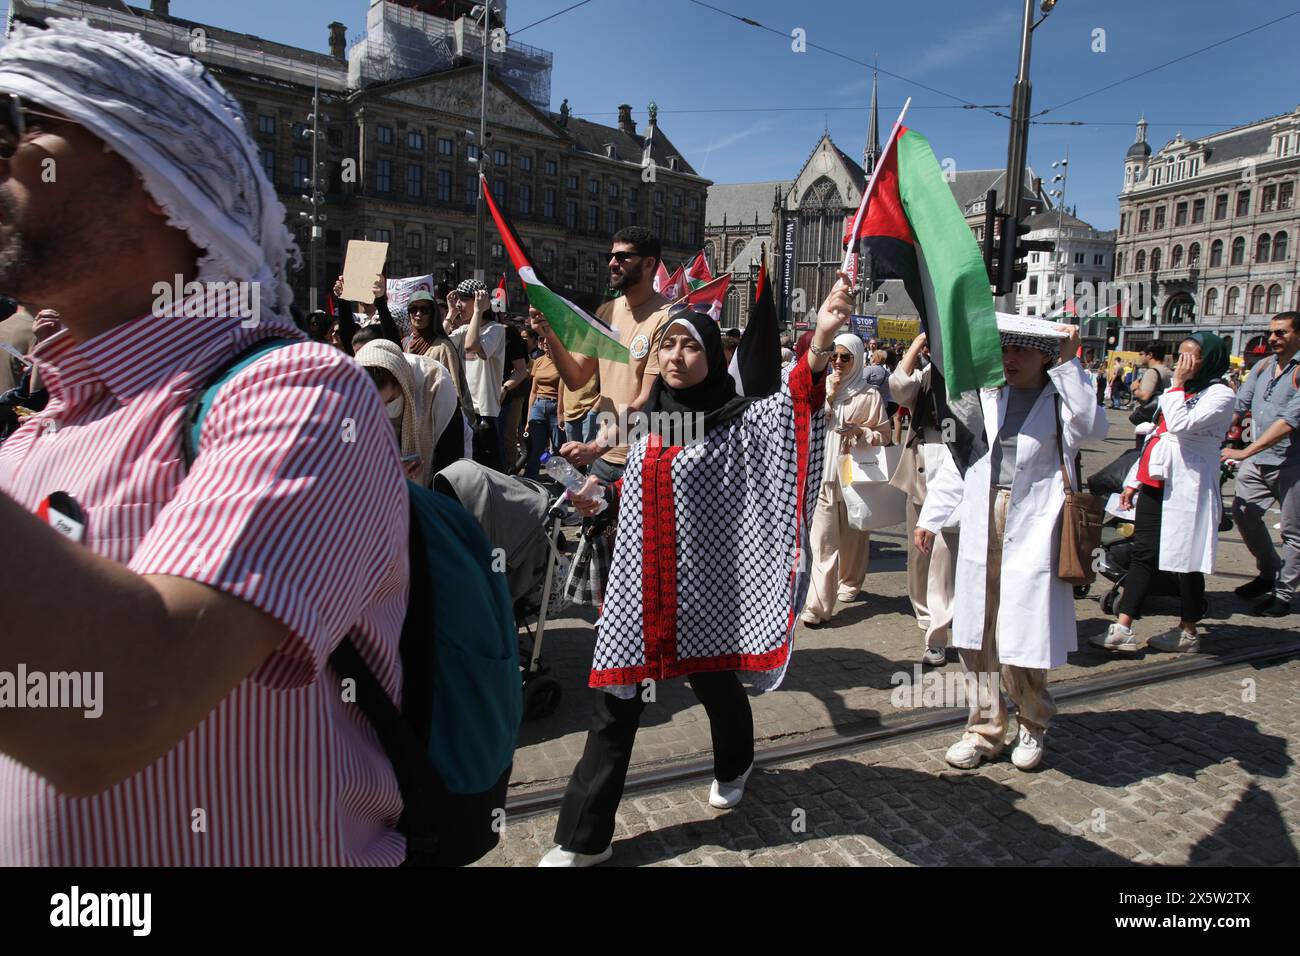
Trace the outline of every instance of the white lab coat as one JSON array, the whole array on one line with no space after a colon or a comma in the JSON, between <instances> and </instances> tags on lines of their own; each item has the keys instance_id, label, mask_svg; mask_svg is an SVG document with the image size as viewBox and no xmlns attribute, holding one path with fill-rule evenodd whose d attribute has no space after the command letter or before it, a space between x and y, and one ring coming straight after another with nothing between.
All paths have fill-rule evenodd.
<instances>
[{"instance_id":1,"label":"white lab coat","mask_svg":"<svg viewBox=\"0 0 1300 956\"><path fill-rule=\"evenodd\" d=\"M1181 391L1165 390L1157 400L1168 430L1159 439L1148 463L1153 477L1164 479L1158 566L1162 571L1213 573L1222 508L1220 488L1220 449L1234 414L1235 394L1225 383L1214 383L1200 394L1193 407L1187 407L1187 396ZM1125 478L1125 487L1139 487L1136 462Z\"/></svg>"},{"instance_id":2,"label":"white lab coat","mask_svg":"<svg viewBox=\"0 0 1300 956\"><path fill-rule=\"evenodd\" d=\"M1044 670L1064 664L1068 653L1078 648L1072 586L1056 577L1060 538L1060 514L1065 499L1056 444L1056 394L1061 396L1062 444L1073 488L1079 487L1073 461L1077 450L1087 440L1105 438L1109 425L1082 364L1076 359L1048 370L1048 383L1027 416L1017 440L1017 457L1004 538L1000 583L1000 622L997 644L1001 663ZM954 599L953 645L977 651L983 647L990 504L993 483L991 451L969 467L963 482L954 468L932 477L918 525L936 534L951 522L950 509L960 509L961 534ZM1008 407L1009 389L982 389L981 396L988 445L993 449Z\"/></svg>"}]
</instances>

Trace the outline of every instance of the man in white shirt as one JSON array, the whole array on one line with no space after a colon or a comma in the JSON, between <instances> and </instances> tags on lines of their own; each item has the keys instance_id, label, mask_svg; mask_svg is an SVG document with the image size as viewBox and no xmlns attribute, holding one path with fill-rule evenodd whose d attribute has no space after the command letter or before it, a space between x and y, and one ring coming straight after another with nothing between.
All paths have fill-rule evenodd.
<instances>
[{"instance_id":1,"label":"man in white shirt","mask_svg":"<svg viewBox=\"0 0 1300 956\"><path fill-rule=\"evenodd\" d=\"M504 437L498 420L501 410L501 384L504 379L504 369L507 330L495 317L486 285L478 279L466 279L459 284L448 300L460 314L472 306L472 314L468 324L450 333L450 338L464 353L466 381L474 408L481 422L490 423L499 467L505 469Z\"/></svg>"}]
</instances>

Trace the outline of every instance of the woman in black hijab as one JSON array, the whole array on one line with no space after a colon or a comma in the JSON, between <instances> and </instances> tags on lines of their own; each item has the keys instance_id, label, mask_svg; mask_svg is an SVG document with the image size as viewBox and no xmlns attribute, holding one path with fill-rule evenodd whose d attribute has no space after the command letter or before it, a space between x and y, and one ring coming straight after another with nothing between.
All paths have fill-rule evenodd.
<instances>
[{"instance_id":1,"label":"woman in black hijab","mask_svg":"<svg viewBox=\"0 0 1300 956\"><path fill-rule=\"evenodd\" d=\"M708 802L722 810L739 803L754 762L753 720L743 680L761 692L778 687L789 661L795 620L807 590L804 553L821 470L825 420L823 374L835 334L851 312L850 286L842 277L821 310L810 352L787 369L779 391L764 399L737 396L716 323L709 316L675 306L656 345L661 370L639 422L630 422L628 468L608 497L621 509L589 683L596 690L593 720L584 751L567 788L556 829L556 846L542 861L542 866L589 866L610 858L614 826L641 714L658 681L686 675L710 718L715 774Z\"/></svg>"}]
</instances>

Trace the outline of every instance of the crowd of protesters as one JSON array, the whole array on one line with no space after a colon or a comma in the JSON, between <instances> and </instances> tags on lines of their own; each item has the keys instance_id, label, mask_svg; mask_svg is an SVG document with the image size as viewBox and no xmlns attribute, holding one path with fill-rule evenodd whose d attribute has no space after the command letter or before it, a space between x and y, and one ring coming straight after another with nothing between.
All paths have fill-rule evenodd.
<instances>
[{"instance_id":1,"label":"crowd of protesters","mask_svg":"<svg viewBox=\"0 0 1300 956\"><path fill-rule=\"evenodd\" d=\"M746 689L776 690L792 661L796 622L819 628L869 589L870 533L851 522L845 494L854 458L896 445L889 483L904 500L908 590L926 666L944 666L950 644L973 681L1001 689L978 698L946 761L970 770L1004 750L1010 699L1016 707L1015 767L1036 768L1056 709L1046 676L1077 648L1074 596L1059 567L1060 516L1081 445L1107 435L1106 403L1131 402L1140 451L1117 499L1135 525L1133 561L1117 620L1098 645L1113 653L1140 649L1136 627L1158 574L1174 574L1181 603L1179 626L1145 645L1166 652L1196 652L1219 531L1221 462L1239 462L1232 512L1259 574L1237 590L1263 618L1289 615L1300 579L1300 368L1300 315L1285 311L1271 320L1271 351L1234 390L1224 341L1205 331L1146 352L1139 367L1082 364L1077 328L1021 316L998 318L1005 385L981 391L984 449L959 469L950 449L950 412L923 333L903 349L845 331L856 288L842 273L806 335L783 344L780 386L771 396L740 396L729 368L742 334L654 290L661 242L645 227L614 234L607 266L614 297L596 313L628 351L627 362L572 352L541 312L511 316L478 279L441 283L390 309L385 276L376 276L366 303L345 301L341 276L322 312L294 310L286 274L297 252L236 103L199 64L74 22L43 31L19 27L0 55L0 87L11 106L0 143L6 240L0 289L14 298L0 324L0 532L13 552L40 569L10 606L0 656L34 670L102 672L115 704L99 721L0 709L0 864L399 864L404 858L398 783L378 740L327 679L331 652L350 638L390 696L400 688L398 645L409 587L406 492L466 457L506 474L539 479L544 454L558 454L588 475L575 509L614 528L591 671L592 727L566 792L548 865L583 866L606 860L649 680L686 677L708 714L715 748L711 806L734 808L754 767L754 725ZM224 310L198 321L152 305L154 279L136 268L141 260L189 281L261 283L265 313L251 327ZM177 456L188 402L217 372L234 375L206 416L192 461ZM195 839L193 807L219 814L216 837ZM655 423L648 434L628 436L617 423L639 411ZM59 157L60 189L42 189L42 158ZM1221 450L1229 427L1249 420L1242 447ZM232 363L266 342L280 343L245 366ZM172 96L192 104L183 118L160 106ZM1281 555L1269 525L1280 510Z\"/></svg>"}]
</instances>

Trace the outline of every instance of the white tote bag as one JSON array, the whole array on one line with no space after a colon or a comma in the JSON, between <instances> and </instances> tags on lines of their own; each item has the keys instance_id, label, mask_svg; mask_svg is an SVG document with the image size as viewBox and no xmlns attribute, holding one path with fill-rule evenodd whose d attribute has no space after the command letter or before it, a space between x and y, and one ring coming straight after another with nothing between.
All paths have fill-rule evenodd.
<instances>
[{"instance_id":1,"label":"white tote bag","mask_svg":"<svg viewBox=\"0 0 1300 956\"><path fill-rule=\"evenodd\" d=\"M901 460L904 449L901 444L885 446L858 446L840 460L840 481L850 526L857 530L876 530L903 524L906 519L906 494L888 483Z\"/></svg>"}]
</instances>

